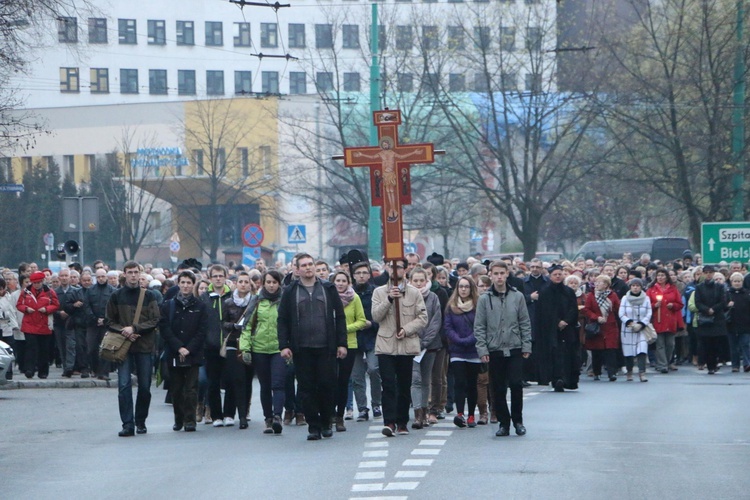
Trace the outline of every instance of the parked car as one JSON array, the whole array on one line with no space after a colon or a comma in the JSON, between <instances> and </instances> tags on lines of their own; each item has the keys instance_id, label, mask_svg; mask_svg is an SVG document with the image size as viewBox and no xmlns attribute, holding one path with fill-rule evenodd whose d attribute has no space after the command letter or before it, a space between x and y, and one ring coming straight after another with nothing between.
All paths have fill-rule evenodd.
<instances>
[{"instance_id":1,"label":"parked car","mask_svg":"<svg viewBox=\"0 0 750 500\"><path fill-rule=\"evenodd\" d=\"M642 254L646 253L650 255L652 261L657 260L664 262L682 258L684 250L690 250L690 243L686 237L654 237L652 238L640 238L613 240L590 241L585 243L576 254L574 258L594 259L600 257L607 259L621 259L624 253L630 253L634 259L638 259Z\"/></svg>"},{"instance_id":2,"label":"parked car","mask_svg":"<svg viewBox=\"0 0 750 500\"><path fill-rule=\"evenodd\" d=\"M6 374L9 369L14 361L15 357L12 348L7 343L0 341L0 385L4 385L7 384L8 380L6 380Z\"/></svg>"}]
</instances>

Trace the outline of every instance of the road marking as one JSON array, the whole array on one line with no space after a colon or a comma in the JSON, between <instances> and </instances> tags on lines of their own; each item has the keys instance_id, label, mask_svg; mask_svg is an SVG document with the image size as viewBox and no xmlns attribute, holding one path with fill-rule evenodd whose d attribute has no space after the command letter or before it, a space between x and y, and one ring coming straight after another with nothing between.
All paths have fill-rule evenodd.
<instances>
[{"instance_id":1,"label":"road marking","mask_svg":"<svg viewBox=\"0 0 750 500\"><path fill-rule=\"evenodd\" d=\"M379 426L375 425L377 426L370 426L369 429L370 430L372 431L373 430L380 432L383 428L385 426Z\"/></svg>"},{"instance_id":2,"label":"road marking","mask_svg":"<svg viewBox=\"0 0 750 500\"><path fill-rule=\"evenodd\" d=\"M377 468L386 467L386 461L363 461L359 463L359 468Z\"/></svg>"},{"instance_id":3,"label":"road marking","mask_svg":"<svg viewBox=\"0 0 750 500\"><path fill-rule=\"evenodd\" d=\"M353 484L351 491L356 492L379 491L383 491L383 483L367 483L363 484Z\"/></svg>"},{"instance_id":4,"label":"road marking","mask_svg":"<svg viewBox=\"0 0 750 500\"><path fill-rule=\"evenodd\" d=\"M427 471L397 471L394 478L421 478L426 477Z\"/></svg>"},{"instance_id":5,"label":"road marking","mask_svg":"<svg viewBox=\"0 0 750 500\"><path fill-rule=\"evenodd\" d=\"M441 446L445 444L447 440L442 439L441 441L440 439L436 440L425 439L420 441L419 446Z\"/></svg>"},{"instance_id":6,"label":"road marking","mask_svg":"<svg viewBox=\"0 0 750 500\"><path fill-rule=\"evenodd\" d=\"M360 500L364 498L368 500L407 500L408 497L404 496L377 496L375 497L352 497L348 500Z\"/></svg>"},{"instance_id":7,"label":"road marking","mask_svg":"<svg viewBox=\"0 0 750 500\"><path fill-rule=\"evenodd\" d=\"M385 491L404 490L414 490L419 486L419 482L392 482L387 484L384 489Z\"/></svg>"},{"instance_id":8,"label":"road marking","mask_svg":"<svg viewBox=\"0 0 750 500\"><path fill-rule=\"evenodd\" d=\"M380 479L384 479L385 475L385 471L374 471L372 472L357 472L355 475L355 480L367 480Z\"/></svg>"},{"instance_id":9,"label":"road marking","mask_svg":"<svg viewBox=\"0 0 750 500\"><path fill-rule=\"evenodd\" d=\"M373 442L365 443L365 447L368 448L377 448L388 447L389 443L386 441L381 441L379 442Z\"/></svg>"},{"instance_id":10,"label":"road marking","mask_svg":"<svg viewBox=\"0 0 750 500\"><path fill-rule=\"evenodd\" d=\"M441 450L439 449L416 449L412 450L411 455L437 455L439 454Z\"/></svg>"},{"instance_id":11,"label":"road marking","mask_svg":"<svg viewBox=\"0 0 750 500\"><path fill-rule=\"evenodd\" d=\"M441 422L436 424L432 424L431 423L430 428L438 427L436 428L451 428L455 427L455 424L448 422Z\"/></svg>"},{"instance_id":12,"label":"road marking","mask_svg":"<svg viewBox=\"0 0 750 500\"><path fill-rule=\"evenodd\" d=\"M365 458L378 458L387 457L388 455L388 450L375 450L371 451L364 451L362 457Z\"/></svg>"},{"instance_id":13,"label":"road marking","mask_svg":"<svg viewBox=\"0 0 750 500\"><path fill-rule=\"evenodd\" d=\"M402 464L402 466L417 466L421 467L426 466L430 466L434 463L434 459L406 459Z\"/></svg>"},{"instance_id":14,"label":"road marking","mask_svg":"<svg viewBox=\"0 0 750 500\"><path fill-rule=\"evenodd\" d=\"M426 434L427 437L448 437L452 435L453 431L441 431L436 430L432 431L427 431Z\"/></svg>"}]
</instances>

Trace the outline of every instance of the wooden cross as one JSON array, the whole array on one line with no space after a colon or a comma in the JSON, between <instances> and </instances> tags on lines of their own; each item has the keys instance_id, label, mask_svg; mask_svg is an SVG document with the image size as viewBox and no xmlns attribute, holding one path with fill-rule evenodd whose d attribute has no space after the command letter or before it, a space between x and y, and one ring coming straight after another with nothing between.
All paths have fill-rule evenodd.
<instances>
[{"instance_id":1,"label":"wooden cross","mask_svg":"<svg viewBox=\"0 0 750 500\"><path fill-rule=\"evenodd\" d=\"M383 231L384 261L390 261L404 258L403 243L403 218L402 207L411 203L410 164L420 164L433 163L436 152L432 143L400 145L398 141L398 127L401 123L401 114L399 110L386 110L373 112L374 123L378 131L378 146L345 148L343 159L346 167L370 167L370 180L372 205L381 207Z\"/></svg>"}]
</instances>

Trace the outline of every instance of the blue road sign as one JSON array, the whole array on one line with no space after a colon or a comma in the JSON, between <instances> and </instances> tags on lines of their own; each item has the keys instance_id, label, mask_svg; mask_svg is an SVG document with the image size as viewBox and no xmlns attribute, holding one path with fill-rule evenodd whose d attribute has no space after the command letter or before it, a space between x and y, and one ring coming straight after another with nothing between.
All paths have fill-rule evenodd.
<instances>
[{"instance_id":1,"label":"blue road sign","mask_svg":"<svg viewBox=\"0 0 750 500\"><path fill-rule=\"evenodd\" d=\"M261 247L243 247L242 261L243 265L254 266L255 262L261 258Z\"/></svg>"},{"instance_id":2,"label":"blue road sign","mask_svg":"<svg viewBox=\"0 0 750 500\"><path fill-rule=\"evenodd\" d=\"M297 224L288 226L288 244L302 244L306 243L306 226Z\"/></svg>"},{"instance_id":3,"label":"blue road sign","mask_svg":"<svg viewBox=\"0 0 750 500\"><path fill-rule=\"evenodd\" d=\"M0 192L24 192L24 185L22 184L0 184Z\"/></svg>"},{"instance_id":4,"label":"blue road sign","mask_svg":"<svg viewBox=\"0 0 750 500\"><path fill-rule=\"evenodd\" d=\"M407 253L416 253L417 251L417 245L414 243L408 243L404 244L404 252Z\"/></svg>"}]
</instances>

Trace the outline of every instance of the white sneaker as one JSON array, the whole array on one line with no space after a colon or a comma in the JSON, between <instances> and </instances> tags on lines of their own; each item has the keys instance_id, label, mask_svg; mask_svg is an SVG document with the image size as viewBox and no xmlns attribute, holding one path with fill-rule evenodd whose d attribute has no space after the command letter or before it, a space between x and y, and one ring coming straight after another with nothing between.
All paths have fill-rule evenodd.
<instances>
[{"instance_id":1,"label":"white sneaker","mask_svg":"<svg viewBox=\"0 0 750 500\"><path fill-rule=\"evenodd\" d=\"M346 409L345 412L344 419L347 420L353 420L353 409Z\"/></svg>"},{"instance_id":2,"label":"white sneaker","mask_svg":"<svg viewBox=\"0 0 750 500\"><path fill-rule=\"evenodd\" d=\"M235 424L235 422L233 418L231 417L225 417L223 421L223 425L226 426L234 426Z\"/></svg>"},{"instance_id":3,"label":"white sneaker","mask_svg":"<svg viewBox=\"0 0 750 500\"><path fill-rule=\"evenodd\" d=\"M213 421L213 427L223 427L224 425L224 421L220 419L217 419Z\"/></svg>"}]
</instances>

